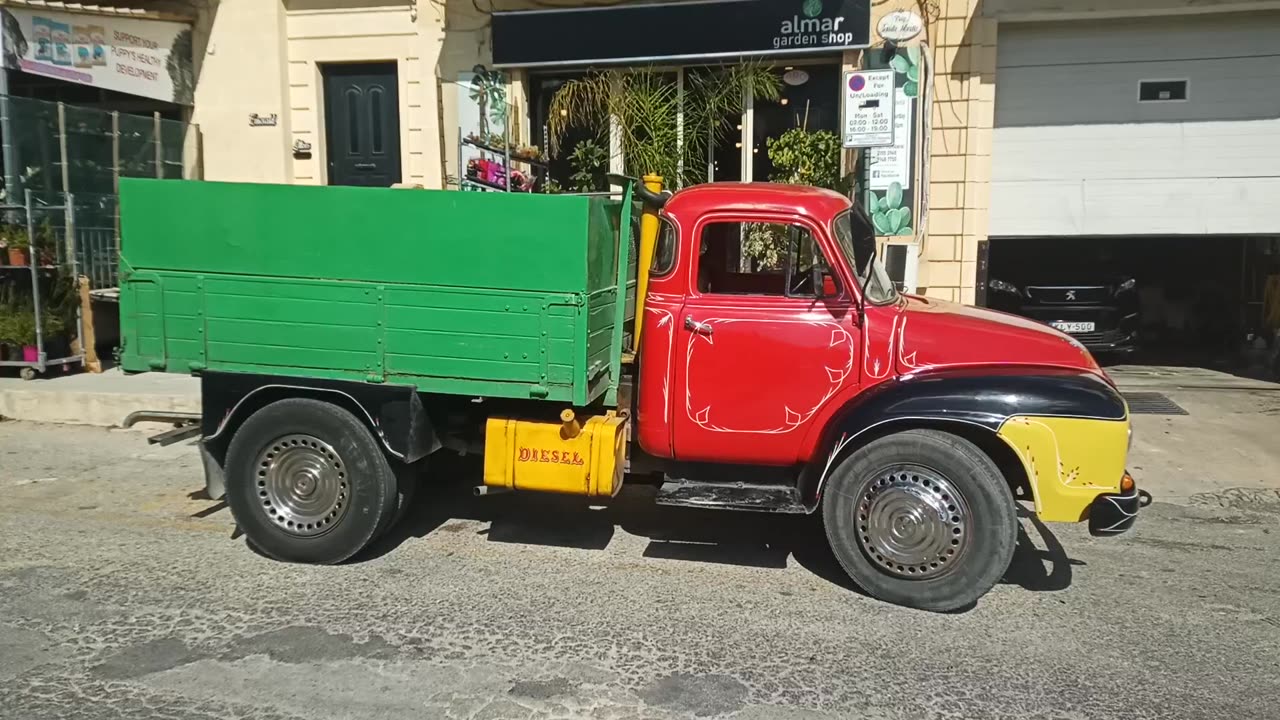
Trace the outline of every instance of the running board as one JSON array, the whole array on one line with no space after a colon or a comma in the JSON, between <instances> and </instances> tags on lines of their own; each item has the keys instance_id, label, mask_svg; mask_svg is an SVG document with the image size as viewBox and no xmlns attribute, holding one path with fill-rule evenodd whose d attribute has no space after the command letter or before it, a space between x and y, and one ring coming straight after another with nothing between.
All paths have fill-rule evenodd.
<instances>
[{"instance_id":1,"label":"running board","mask_svg":"<svg viewBox=\"0 0 1280 720\"><path fill-rule=\"evenodd\" d=\"M790 514L806 514L808 510L801 501L798 491L794 486L735 483L728 484L696 482L687 480L668 480L661 487L655 499L656 504L662 505L745 511L755 511Z\"/></svg>"}]
</instances>

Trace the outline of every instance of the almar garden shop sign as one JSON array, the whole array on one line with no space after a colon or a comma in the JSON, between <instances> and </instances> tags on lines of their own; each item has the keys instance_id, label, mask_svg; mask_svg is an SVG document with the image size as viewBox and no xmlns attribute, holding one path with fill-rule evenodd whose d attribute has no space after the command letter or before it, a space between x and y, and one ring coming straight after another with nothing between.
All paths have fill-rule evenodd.
<instances>
[{"instance_id":1,"label":"almar garden shop sign","mask_svg":"<svg viewBox=\"0 0 1280 720\"><path fill-rule=\"evenodd\" d=\"M704 0L695 2L633 4L569 9L544 9L493 13L492 24L494 66L500 67L582 65L767 56L869 47L870 39L870 0Z\"/></svg>"}]
</instances>

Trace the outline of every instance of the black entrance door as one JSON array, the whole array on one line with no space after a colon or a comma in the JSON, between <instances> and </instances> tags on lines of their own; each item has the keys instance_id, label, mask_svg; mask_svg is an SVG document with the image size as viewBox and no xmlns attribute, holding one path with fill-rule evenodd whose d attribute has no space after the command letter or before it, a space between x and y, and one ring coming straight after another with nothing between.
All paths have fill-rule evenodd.
<instances>
[{"instance_id":1,"label":"black entrance door","mask_svg":"<svg viewBox=\"0 0 1280 720\"><path fill-rule=\"evenodd\" d=\"M401 164L397 72L395 63L332 65L324 67L326 125L329 179L330 185L380 186L385 187L401 181Z\"/></svg>"}]
</instances>

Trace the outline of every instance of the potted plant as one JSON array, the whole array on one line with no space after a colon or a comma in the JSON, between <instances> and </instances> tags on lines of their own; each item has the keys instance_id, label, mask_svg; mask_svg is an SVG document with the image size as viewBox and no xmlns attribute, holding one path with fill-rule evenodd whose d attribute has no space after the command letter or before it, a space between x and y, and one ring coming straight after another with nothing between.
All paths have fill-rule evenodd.
<instances>
[{"instance_id":1,"label":"potted plant","mask_svg":"<svg viewBox=\"0 0 1280 720\"><path fill-rule=\"evenodd\" d=\"M44 346L48 357L59 358L68 356L71 352L70 339L66 332L67 327L66 323L62 318L55 315L51 315L43 319L43 332Z\"/></svg>"},{"instance_id":2,"label":"potted plant","mask_svg":"<svg viewBox=\"0 0 1280 720\"><path fill-rule=\"evenodd\" d=\"M41 266L53 266L57 264L55 232L50 222L46 217L37 228L33 241L30 245L28 256L30 260Z\"/></svg>"},{"instance_id":3,"label":"potted plant","mask_svg":"<svg viewBox=\"0 0 1280 720\"><path fill-rule=\"evenodd\" d=\"M16 345L16 341L13 337L14 333L14 328L15 314L9 307L0 308L0 361L18 357L18 355L10 351L11 346Z\"/></svg>"},{"instance_id":4,"label":"potted plant","mask_svg":"<svg viewBox=\"0 0 1280 720\"><path fill-rule=\"evenodd\" d=\"M36 345L36 335L33 315L28 311L18 308L5 308L5 316L0 318L0 344L7 347L6 356L12 360L20 359L26 362L36 362L38 358L38 349Z\"/></svg>"},{"instance_id":5,"label":"potted plant","mask_svg":"<svg viewBox=\"0 0 1280 720\"><path fill-rule=\"evenodd\" d=\"M6 247L9 264L13 266L29 266L30 254L30 239L25 230L16 226L6 226L2 231Z\"/></svg>"},{"instance_id":6,"label":"potted plant","mask_svg":"<svg viewBox=\"0 0 1280 720\"><path fill-rule=\"evenodd\" d=\"M609 157L607 149L593 140L588 139L578 142L568 159L574 172L570 178L574 191L582 193L599 191L607 188L605 183Z\"/></svg>"}]
</instances>

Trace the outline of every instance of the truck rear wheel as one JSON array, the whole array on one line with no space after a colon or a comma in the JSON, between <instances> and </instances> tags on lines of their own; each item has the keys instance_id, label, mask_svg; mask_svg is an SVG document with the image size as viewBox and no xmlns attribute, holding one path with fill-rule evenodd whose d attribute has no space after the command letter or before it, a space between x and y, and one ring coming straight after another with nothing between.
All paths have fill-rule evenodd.
<instances>
[{"instance_id":1,"label":"truck rear wheel","mask_svg":"<svg viewBox=\"0 0 1280 720\"><path fill-rule=\"evenodd\" d=\"M275 402L254 413L237 431L228 449L226 469L228 503L237 522L251 543L265 554L281 561L330 564L344 561L364 548L390 521L397 502L397 478L375 438L355 416L339 406L311 399L295 398Z\"/></svg>"},{"instance_id":2,"label":"truck rear wheel","mask_svg":"<svg viewBox=\"0 0 1280 720\"><path fill-rule=\"evenodd\" d=\"M976 446L961 437L935 430L915 429L879 438L845 458L831 473L823 493L823 516L828 540L838 561L854 581L873 597L901 605L943 613L970 606L998 582L1009 566L1017 539L1016 509L1010 488L994 462Z\"/></svg>"}]
</instances>

